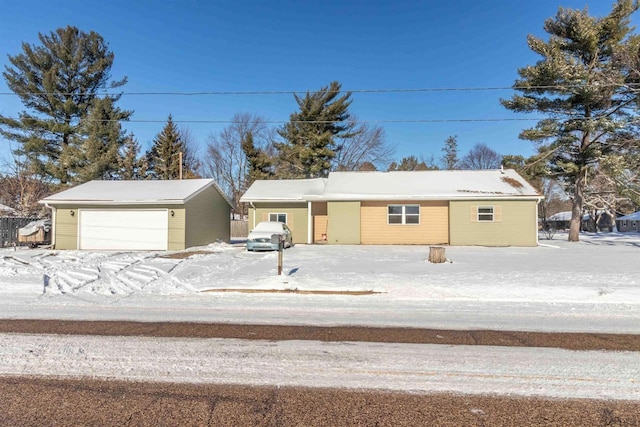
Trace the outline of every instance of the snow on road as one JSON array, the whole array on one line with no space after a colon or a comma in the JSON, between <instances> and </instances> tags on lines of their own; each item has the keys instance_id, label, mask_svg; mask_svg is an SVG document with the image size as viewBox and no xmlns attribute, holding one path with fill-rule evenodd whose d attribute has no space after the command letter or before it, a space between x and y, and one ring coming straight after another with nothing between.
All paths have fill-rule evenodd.
<instances>
[{"instance_id":1,"label":"snow on road","mask_svg":"<svg viewBox=\"0 0 640 427\"><path fill-rule=\"evenodd\" d=\"M545 348L520 348L339 342L297 341L262 341L223 339L197 339L0 334L0 375L33 375L176 382L378 389L420 393L439 392L496 394L549 397L640 400L640 352L573 351Z\"/></svg>"},{"instance_id":2,"label":"snow on road","mask_svg":"<svg viewBox=\"0 0 640 427\"><path fill-rule=\"evenodd\" d=\"M450 263L432 264L426 262L428 248L424 246L362 246L298 245L284 252L284 275L276 276L276 253L247 253L242 245L215 244L196 249L207 252L180 259L168 258L161 252L98 252L0 249L0 318L41 318L164 321L221 321L226 322L398 326L640 333L640 234L603 233L582 235L580 243L570 243L561 235L534 248L445 247ZM362 296L338 295L261 294L214 292L227 289L351 291L374 291L380 294Z\"/></svg>"}]
</instances>

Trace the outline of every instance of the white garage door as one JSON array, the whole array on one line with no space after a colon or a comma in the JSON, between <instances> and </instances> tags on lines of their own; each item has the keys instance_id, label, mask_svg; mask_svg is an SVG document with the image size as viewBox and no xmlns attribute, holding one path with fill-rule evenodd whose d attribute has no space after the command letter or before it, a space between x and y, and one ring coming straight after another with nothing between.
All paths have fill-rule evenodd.
<instances>
[{"instance_id":1,"label":"white garage door","mask_svg":"<svg viewBox=\"0 0 640 427\"><path fill-rule=\"evenodd\" d=\"M87 250L167 250L168 234L168 213L167 209L151 210L89 210L79 209L79 248Z\"/></svg>"}]
</instances>

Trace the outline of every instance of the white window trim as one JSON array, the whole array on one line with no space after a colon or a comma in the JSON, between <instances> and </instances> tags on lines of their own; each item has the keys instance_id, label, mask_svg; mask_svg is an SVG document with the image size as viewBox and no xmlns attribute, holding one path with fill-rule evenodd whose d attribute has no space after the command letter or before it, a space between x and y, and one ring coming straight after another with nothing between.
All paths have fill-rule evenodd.
<instances>
[{"instance_id":1,"label":"white window trim","mask_svg":"<svg viewBox=\"0 0 640 427\"><path fill-rule=\"evenodd\" d=\"M268 213L269 222L270 220L271 222L271 215L276 215L276 220L277 222L277 217L281 215L284 215L285 219L284 224L287 224L288 218L288 214L284 212L272 212Z\"/></svg>"},{"instance_id":2,"label":"white window trim","mask_svg":"<svg viewBox=\"0 0 640 427\"><path fill-rule=\"evenodd\" d=\"M406 225L411 226L419 226L421 219L421 210L419 204L387 204L387 225L396 226ZM418 223L407 223L406 220L407 215L406 212L406 206L414 206L418 207L418 211L417 215L415 214L407 214L413 217L414 216L418 217ZM389 214L389 206L398 206L402 207L402 214ZM393 223L389 222L390 215L397 216L401 216L401 223Z\"/></svg>"},{"instance_id":3,"label":"white window trim","mask_svg":"<svg viewBox=\"0 0 640 427\"><path fill-rule=\"evenodd\" d=\"M495 206L491 205L481 205L477 206L477 222L495 222ZM491 215L491 220L484 219L480 219L481 215ZM490 208L491 209L491 213L487 213L485 212L481 213L480 210L483 209L488 209Z\"/></svg>"}]
</instances>

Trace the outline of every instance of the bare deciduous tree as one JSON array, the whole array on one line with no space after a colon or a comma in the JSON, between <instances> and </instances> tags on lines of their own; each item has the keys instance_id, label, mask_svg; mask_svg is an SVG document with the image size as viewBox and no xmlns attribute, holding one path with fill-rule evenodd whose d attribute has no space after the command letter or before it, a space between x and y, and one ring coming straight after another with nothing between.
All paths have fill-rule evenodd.
<instances>
[{"instance_id":1,"label":"bare deciduous tree","mask_svg":"<svg viewBox=\"0 0 640 427\"><path fill-rule=\"evenodd\" d=\"M203 173L215 179L222 188L232 199L235 213L244 214L242 206L240 206L239 199L246 190L249 184L248 173L248 163L246 155L242 148L242 142L248 135L252 135L255 146L263 148L272 144L273 134L263 118L249 113L237 113L232 120L232 124L223 129L218 135L209 135L205 158L203 162Z\"/></svg>"},{"instance_id":2,"label":"bare deciduous tree","mask_svg":"<svg viewBox=\"0 0 640 427\"><path fill-rule=\"evenodd\" d=\"M343 171L347 171L360 170L368 168L372 165L377 169L383 168L391 159L395 149L387 143L385 139L384 129L380 127L373 127L365 123L354 126L353 133L350 137L342 139L336 151L336 156L334 159L334 170Z\"/></svg>"},{"instance_id":3,"label":"bare deciduous tree","mask_svg":"<svg viewBox=\"0 0 640 427\"><path fill-rule=\"evenodd\" d=\"M47 214L46 209L37 202L46 197L52 193L52 186L41 177L36 175L31 172L24 162L14 158L13 163L5 165L5 169L9 172L4 176L0 176L0 203L4 204L14 209L19 216L41 216Z\"/></svg>"},{"instance_id":4,"label":"bare deciduous tree","mask_svg":"<svg viewBox=\"0 0 640 427\"><path fill-rule=\"evenodd\" d=\"M474 146L462 159L460 163L460 168L463 169L479 170L488 169L496 169L500 167L502 159L502 156L490 148L485 144L479 143Z\"/></svg>"}]
</instances>

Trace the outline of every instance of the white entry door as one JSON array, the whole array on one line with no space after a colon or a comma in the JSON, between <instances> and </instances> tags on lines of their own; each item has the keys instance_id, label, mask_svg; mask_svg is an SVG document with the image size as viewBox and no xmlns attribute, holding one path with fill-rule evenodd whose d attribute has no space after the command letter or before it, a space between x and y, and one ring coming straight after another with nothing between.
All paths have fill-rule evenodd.
<instances>
[{"instance_id":1,"label":"white entry door","mask_svg":"<svg viewBox=\"0 0 640 427\"><path fill-rule=\"evenodd\" d=\"M79 249L90 250L168 250L168 213L167 209L112 210L80 209L78 229Z\"/></svg>"}]
</instances>

